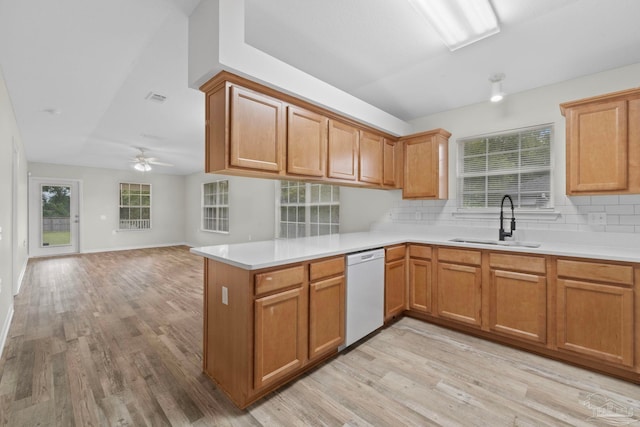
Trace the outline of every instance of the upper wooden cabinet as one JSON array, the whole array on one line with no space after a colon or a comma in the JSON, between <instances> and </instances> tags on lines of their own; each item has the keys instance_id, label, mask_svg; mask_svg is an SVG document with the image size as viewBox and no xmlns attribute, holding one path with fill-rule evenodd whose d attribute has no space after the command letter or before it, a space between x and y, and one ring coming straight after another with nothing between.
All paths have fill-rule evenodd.
<instances>
[{"instance_id":1,"label":"upper wooden cabinet","mask_svg":"<svg viewBox=\"0 0 640 427\"><path fill-rule=\"evenodd\" d=\"M424 199L446 199L448 195L448 139L451 134L443 129L426 132L401 139L404 144L404 167L403 198Z\"/></svg>"},{"instance_id":2,"label":"upper wooden cabinet","mask_svg":"<svg viewBox=\"0 0 640 427\"><path fill-rule=\"evenodd\" d=\"M351 125L335 120L329 120L329 127L328 160L328 177L351 181L356 181L358 177L358 156L359 130Z\"/></svg>"},{"instance_id":3,"label":"upper wooden cabinet","mask_svg":"<svg viewBox=\"0 0 640 427\"><path fill-rule=\"evenodd\" d=\"M360 131L359 160L359 181L375 184L382 184L383 178L383 152L384 136L370 132Z\"/></svg>"},{"instance_id":4,"label":"upper wooden cabinet","mask_svg":"<svg viewBox=\"0 0 640 427\"><path fill-rule=\"evenodd\" d=\"M568 195L591 194L617 194L640 193L640 89L634 89L561 104L561 110L566 119L566 148L567 152L566 175L566 191Z\"/></svg>"},{"instance_id":5,"label":"upper wooden cabinet","mask_svg":"<svg viewBox=\"0 0 640 427\"><path fill-rule=\"evenodd\" d=\"M383 150L383 184L385 187L396 188L402 188L402 161L403 163L402 152L403 144L396 140L392 140L384 137Z\"/></svg>"},{"instance_id":6,"label":"upper wooden cabinet","mask_svg":"<svg viewBox=\"0 0 640 427\"><path fill-rule=\"evenodd\" d=\"M287 173L301 175L316 177L322 177L326 176L326 166L328 134L328 118L322 115L298 107L290 106L287 109Z\"/></svg>"},{"instance_id":7,"label":"upper wooden cabinet","mask_svg":"<svg viewBox=\"0 0 640 427\"><path fill-rule=\"evenodd\" d=\"M242 170L278 175L283 169L285 134L285 104L277 99L227 83L219 86L207 94L206 151L206 171Z\"/></svg>"}]
</instances>

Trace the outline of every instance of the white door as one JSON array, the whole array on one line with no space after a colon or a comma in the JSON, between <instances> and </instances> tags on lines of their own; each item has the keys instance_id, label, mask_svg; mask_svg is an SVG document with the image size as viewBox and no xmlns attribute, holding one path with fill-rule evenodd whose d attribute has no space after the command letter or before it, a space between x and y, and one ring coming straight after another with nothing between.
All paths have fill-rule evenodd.
<instances>
[{"instance_id":1,"label":"white door","mask_svg":"<svg viewBox=\"0 0 640 427\"><path fill-rule=\"evenodd\" d=\"M48 256L75 253L79 252L79 181L33 178L30 180L29 211L29 239L30 243L29 250L30 256Z\"/></svg>"}]
</instances>

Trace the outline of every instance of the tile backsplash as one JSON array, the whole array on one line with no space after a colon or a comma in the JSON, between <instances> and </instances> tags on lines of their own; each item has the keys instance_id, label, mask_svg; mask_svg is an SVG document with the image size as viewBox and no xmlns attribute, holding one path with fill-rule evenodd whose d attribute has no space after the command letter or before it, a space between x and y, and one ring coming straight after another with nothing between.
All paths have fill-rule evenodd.
<instances>
[{"instance_id":1,"label":"tile backsplash","mask_svg":"<svg viewBox=\"0 0 640 427\"><path fill-rule=\"evenodd\" d=\"M584 196L570 197L564 196L556 197L554 208L537 212L526 211L516 212L517 228L521 230L540 230L581 232L632 233L640 233L640 195L614 195L610 196ZM458 226L497 229L499 225L499 209L480 212L468 212L458 209L456 199L444 201L420 200L400 200L388 213L384 221L399 224L409 224L435 226ZM505 207L505 218L510 220L510 210ZM505 228L508 228L508 221L505 221Z\"/></svg>"}]
</instances>

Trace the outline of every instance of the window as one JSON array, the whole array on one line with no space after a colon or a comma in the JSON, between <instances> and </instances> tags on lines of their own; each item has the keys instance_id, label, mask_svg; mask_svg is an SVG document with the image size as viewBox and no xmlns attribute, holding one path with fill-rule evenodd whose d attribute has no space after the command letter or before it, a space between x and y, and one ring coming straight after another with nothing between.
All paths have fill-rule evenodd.
<instances>
[{"instance_id":1,"label":"window","mask_svg":"<svg viewBox=\"0 0 640 427\"><path fill-rule=\"evenodd\" d=\"M125 183L120 183L119 227L120 230L143 230L151 228L151 184Z\"/></svg>"},{"instance_id":2,"label":"window","mask_svg":"<svg viewBox=\"0 0 640 427\"><path fill-rule=\"evenodd\" d=\"M280 181L279 186L279 194L277 216L278 225L277 232L279 238L291 238L339 233L339 187L330 185L289 181Z\"/></svg>"},{"instance_id":3,"label":"window","mask_svg":"<svg viewBox=\"0 0 640 427\"><path fill-rule=\"evenodd\" d=\"M510 194L517 208L534 209L551 207L550 187L551 183L551 158L550 151L553 129L552 125L543 125L495 134L462 139L458 141L458 205L462 208L483 208L500 206L501 199L506 194Z\"/></svg>"},{"instance_id":4,"label":"window","mask_svg":"<svg viewBox=\"0 0 640 427\"><path fill-rule=\"evenodd\" d=\"M229 207L228 196L229 188L228 179L207 183L203 183L202 188L202 229L206 231L222 232L229 233Z\"/></svg>"}]
</instances>

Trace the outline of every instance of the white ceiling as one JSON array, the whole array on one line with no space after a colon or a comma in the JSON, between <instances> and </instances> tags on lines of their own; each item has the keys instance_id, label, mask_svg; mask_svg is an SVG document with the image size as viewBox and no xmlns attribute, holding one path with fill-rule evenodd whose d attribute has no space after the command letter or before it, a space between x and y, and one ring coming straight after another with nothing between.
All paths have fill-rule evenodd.
<instances>
[{"instance_id":1,"label":"white ceiling","mask_svg":"<svg viewBox=\"0 0 640 427\"><path fill-rule=\"evenodd\" d=\"M499 34L451 53L406 0L246 0L246 42L401 119L409 120L433 113L485 101L490 91L489 75L505 72L504 91L514 93L617 67L640 62L640 0L492 0L502 26ZM204 100L201 93L187 87L188 17L200 0L32 0L28 1L0 0L0 61L29 161L125 169L131 167L129 160L137 154L136 146L148 149L148 154L175 167L156 166L152 172L186 174L202 170L204 149ZM151 91L168 97L162 105L144 99ZM59 115L44 111L54 109Z\"/></svg>"}]
</instances>

